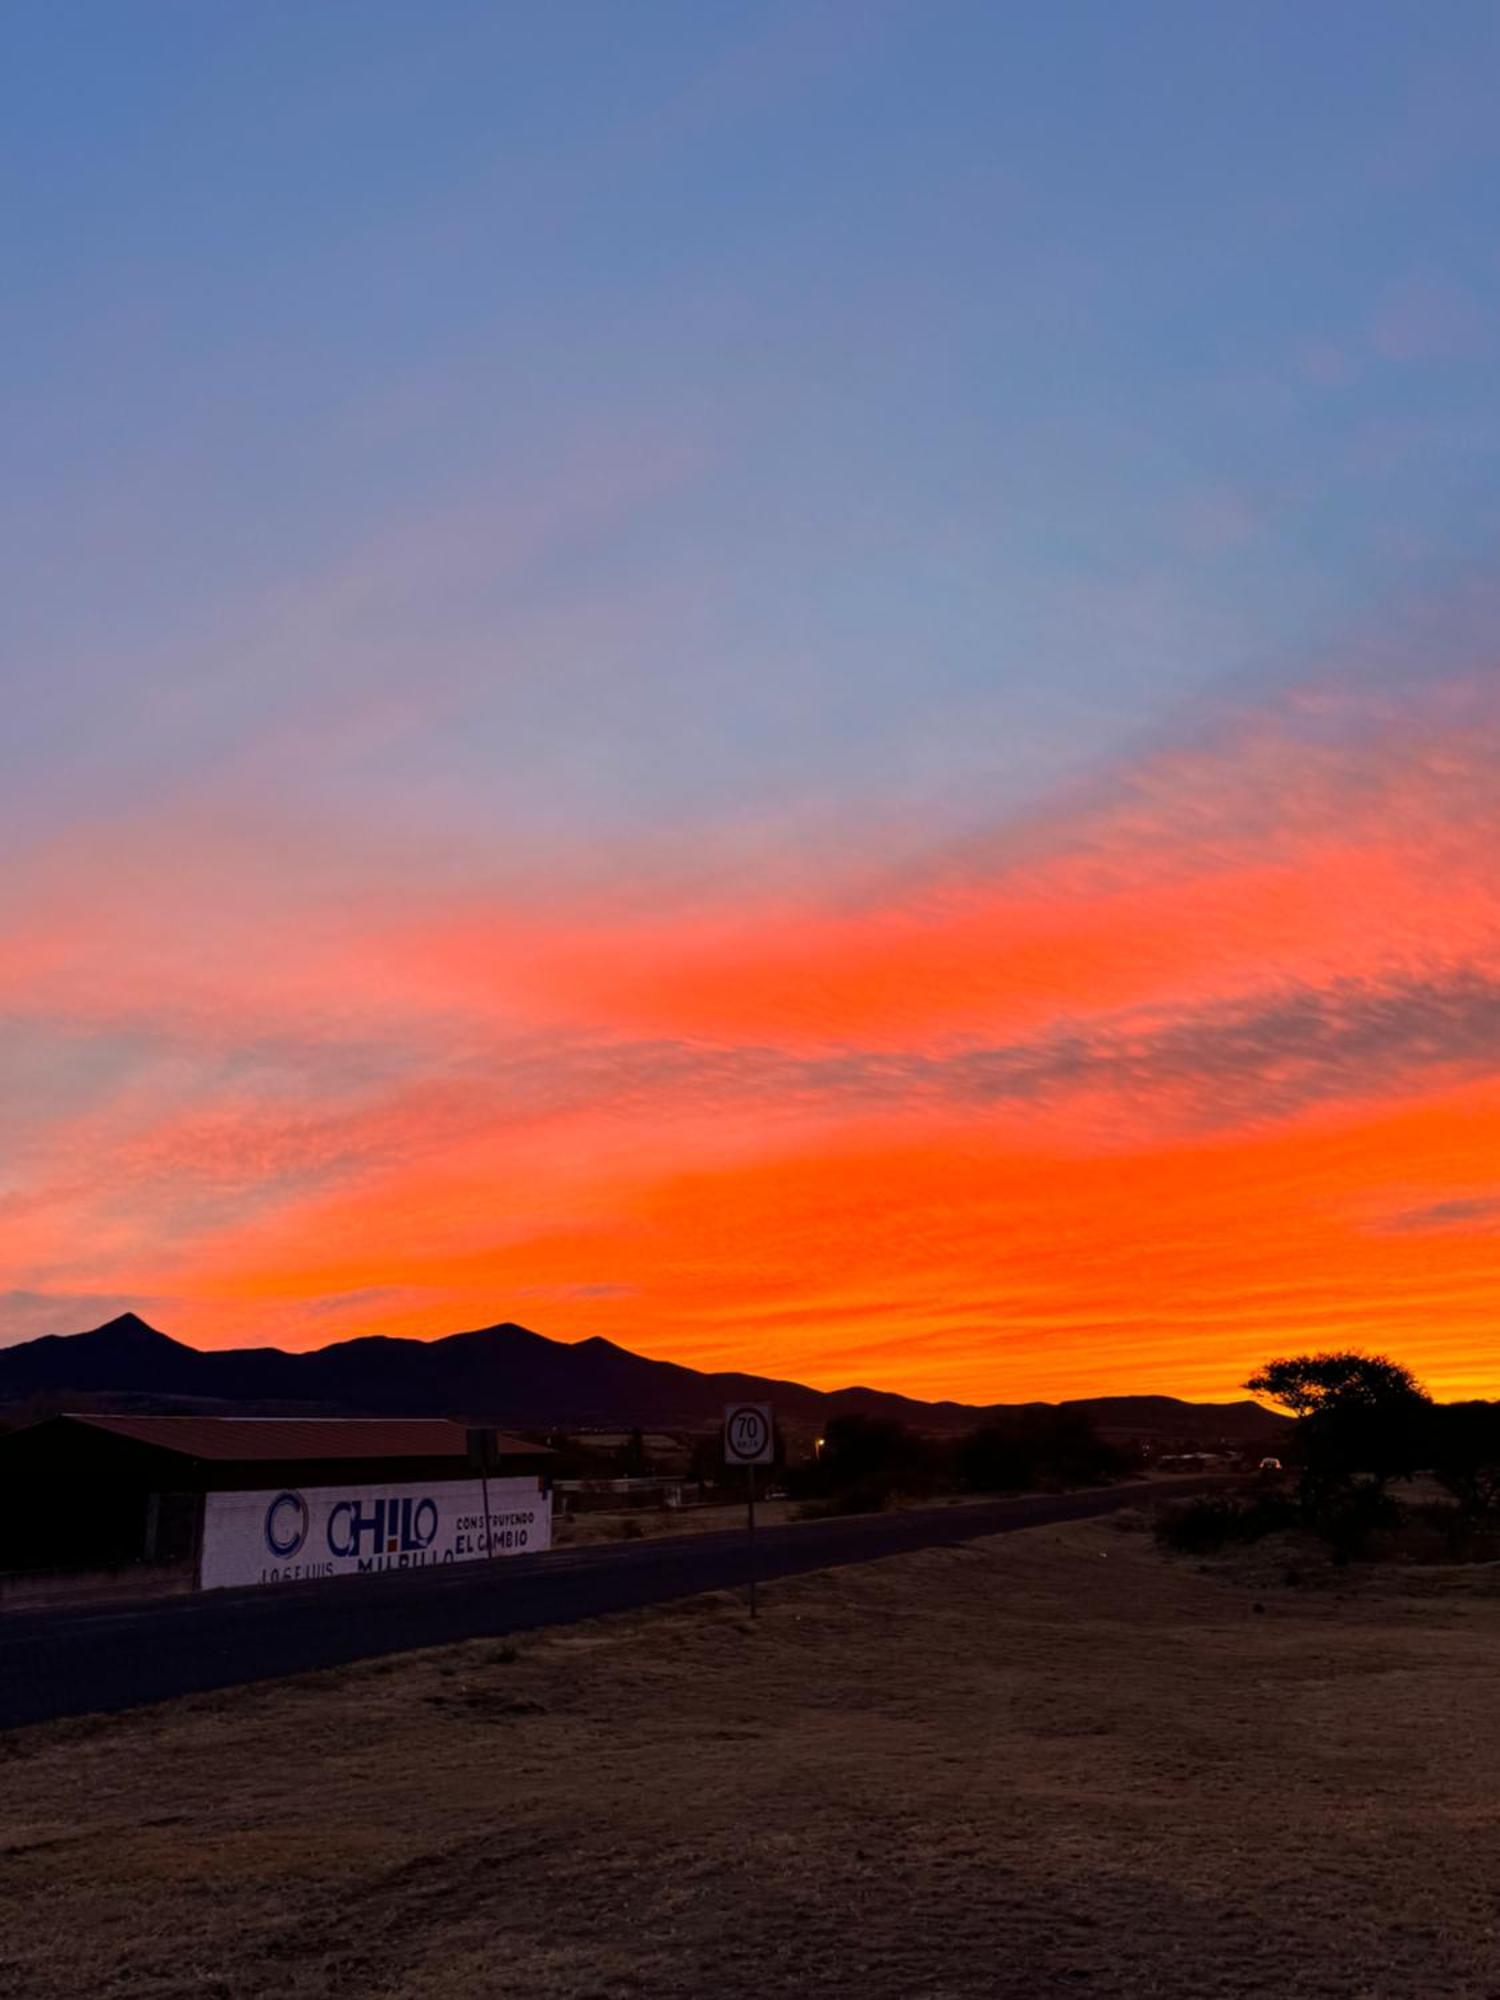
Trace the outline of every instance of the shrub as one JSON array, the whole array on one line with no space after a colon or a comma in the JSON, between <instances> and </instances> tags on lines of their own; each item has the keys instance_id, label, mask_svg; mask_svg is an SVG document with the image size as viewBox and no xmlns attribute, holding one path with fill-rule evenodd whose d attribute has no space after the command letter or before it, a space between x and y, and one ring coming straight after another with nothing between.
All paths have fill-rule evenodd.
<instances>
[{"instance_id":1,"label":"shrub","mask_svg":"<svg viewBox=\"0 0 1500 2000\"><path fill-rule=\"evenodd\" d=\"M1398 1530L1402 1522L1402 1510L1377 1480L1347 1484L1324 1496L1311 1525L1329 1544L1336 1564L1367 1557L1373 1536Z\"/></svg>"},{"instance_id":2,"label":"shrub","mask_svg":"<svg viewBox=\"0 0 1500 2000\"><path fill-rule=\"evenodd\" d=\"M843 1487L831 1493L804 1501L795 1511L795 1518L802 1520L818 1520L885 1510L893 1496L890 1488L881 1481L873 1480L854 1485Z\"/></svg>"},{"instance_id":3,"label":"shrub","mask_svg":"<svg viewBox=\"0 0 1500 2000\"><path fill-rule=\"evenodd\" d=\"M1179 1553L1199 1555L1215 1553L1229 1546L1253 1543L1271 1534L1303 1526L1328 1544L1334 1563L1343 1564L1371 1556L1376 1537L1387 1538L1403 1527L1403 1512L1377 1481L1362 1481L1323 1491L1315 1511L1268 1493L1248 1501L1213 1497L1195 1499L1161 1512L1154 1531L1162 1545Z\"/></svg>"},{"instance_id":4,"label":"shrub","mask_svg":"<svg viewBox=\"0 0 1500 2000\"><path fill-rule=\"evenodd\" d=\"M1298 1517L1296 1506L1271 1494L1247 1502L1217 1497L1198 1498L1163 1510L1154 1528L1158 1541L1175 1552L1202 1555L1216 1552L1230 1544L1246 1544L1297 1525Z\"/></svg>"}]
</instances>

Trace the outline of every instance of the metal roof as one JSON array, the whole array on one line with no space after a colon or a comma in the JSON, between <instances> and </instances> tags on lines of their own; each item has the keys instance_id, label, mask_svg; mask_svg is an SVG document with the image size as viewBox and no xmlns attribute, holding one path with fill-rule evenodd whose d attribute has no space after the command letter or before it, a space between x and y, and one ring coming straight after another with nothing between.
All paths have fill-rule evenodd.
<instances>
[{"instance_id":1,"label":"metal roof","mask_svg":"<svg viewBox=\"0 0 1500 2000\"><path fill-rule=\"evenodd\" d=\"M449 1456L467 1461L468 1439L465 1426L445 1419L269 1418L196 1416L122 1416L69 1413L71 1421L198 1460L237 1461L360 1459ZM493 1449L501 1455L547 1456L546 1448L496 1432Z\"/></svg>"}]
</instances>

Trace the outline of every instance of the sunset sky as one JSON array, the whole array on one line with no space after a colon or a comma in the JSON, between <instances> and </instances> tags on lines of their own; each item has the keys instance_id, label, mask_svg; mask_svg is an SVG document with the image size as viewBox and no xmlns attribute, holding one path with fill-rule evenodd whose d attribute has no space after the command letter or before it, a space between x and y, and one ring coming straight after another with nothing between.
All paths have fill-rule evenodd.
<instances>
[{"instance_id":1,"label":"sunset sky","mask_svg":"<svg viewBox=\"0 0 1500 2000\"><path fill-rule=\"evenodd\" d=\"M1228 1397L1269 1353L1340 1343L1390 1351L1442 1396L1500 1390L1500 11L1486 4L965 4L965 0L562 5L22 3L0 22L5 256L0 565L0 1343L88 1327L127 1307L201 1346L447 1332L507 1319L691 1363L982 1401L1139 1390Z\"/></svg>"}]
</instances>

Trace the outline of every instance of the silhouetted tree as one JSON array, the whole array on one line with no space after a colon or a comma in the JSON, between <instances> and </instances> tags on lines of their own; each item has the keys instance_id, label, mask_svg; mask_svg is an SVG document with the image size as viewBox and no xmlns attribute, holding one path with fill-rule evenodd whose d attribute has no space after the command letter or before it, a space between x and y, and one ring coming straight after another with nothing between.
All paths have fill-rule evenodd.
<instances>
[{"instance_id":1,"label":"silhouetted tree","mask_svg":"<svg viewBox=\"0 0 1500 2000\"><path fill-rule=\"evenodd\" d=\"M975 1492L1021 1491L1030 1488L1098 1484L1122 1476L1131 1468L1128 1456L1102 1439L1085 1411L1058 1408L1027 1409L984 1424L960 1440L955 1451L956 1484Z\"/></svg>"},{"instance_id":2,"label":"silhouetted tree","mask_svg":"<svg viewBox=\"0 0 1500 2000\"><path fill-rule=\"evenodd\" d=\"M1333 1351L1269 1361L1244 1386L1289 1410L1295 1417L1304 1418L1326 1412L1355 1408L1367 1410L1398 1404L1409 1409L1414 1403L1426 1404L1429 1400L1407 1368L1382 1356L1372 1356L1353 1351Z\"/></svg>"},{"instance_id":3,"label":"silhouetted tree","mask_svg":"<svg viewBox=\"0 0 1500 2000\"><path fill-rule=\"evenodd\" d=\"M1500 1513L1500 1405L1481 1400L1433 1407L1429 1421L1431 1470L1471 1517L1489 1517Z\"/></svg>"},{"instance_id":4,"label":"silhouetted tree","mask_svg":"<svg viewBox=\"0 0 1500 2000\"><path fill-rule=\"evenodd\" d=\"M936 1454L928 1441L897 1420L854 1413L830 1419L825 1428L823 1443L816 1467L816 1483L823 1492L855 1495L872 1506L881 1505L896 1492L919 1493L931 1490L937 1476Z\"/></svg>"},{"instance_id":5,"label":"silhouetted tree","mask_svg":"<svg viewBox=\"0 0 1500 2000\"><path fill-rule=\"evenodd\" d=\"M1428 1460L1432 1437L1432 1402L1407 1369L1383 1356L1338 1351L1272 1360L1247 1381L1246 1387L1289 1410L1297 1420L1294 1447L1302 1465L1301 1498L1305 1517L1328 1537L1341 1557L1360 1553L1373 1530L1393 1525L1398 1515L1386 1491L1389 1481L1409 1477Z\"/></svg>"},{"instance_id":6,"label":"silhouetted tree","mask_svg":"<svg viewBox=\"0 0 1500 2000\"><path fill-rule=\"evenodd\" d=\"M1273 1360L1248 1380L1246 1387L1289 1410L1298 1420L1297 1440L1305 1464L1324 1476L1362 1473L1382 1484L1391 1479L1408 1476L1422 1464L1429 1444L1431 1400L1407 1369L1385 1357L1342 1351Z\"/></svg>"}]
</instances>

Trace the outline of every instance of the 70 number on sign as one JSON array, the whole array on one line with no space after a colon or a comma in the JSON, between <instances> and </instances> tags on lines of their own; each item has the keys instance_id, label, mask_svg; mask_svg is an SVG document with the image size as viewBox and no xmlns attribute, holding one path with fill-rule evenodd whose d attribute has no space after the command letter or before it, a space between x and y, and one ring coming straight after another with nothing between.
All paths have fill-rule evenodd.
<instances>
[{"instance_id":1,"label":"70 number on sign","mask_svg":"<svg viewBox=\"0 0 1500 2000\"><path fill-rule=\"evenodd\" d=\"M724 1418L724 1444L726 1463L746 1465L771 1464L774 1458L774 1439L770 1405L736 1404L726 1406Z\"/></svg>"}]
</instances>

